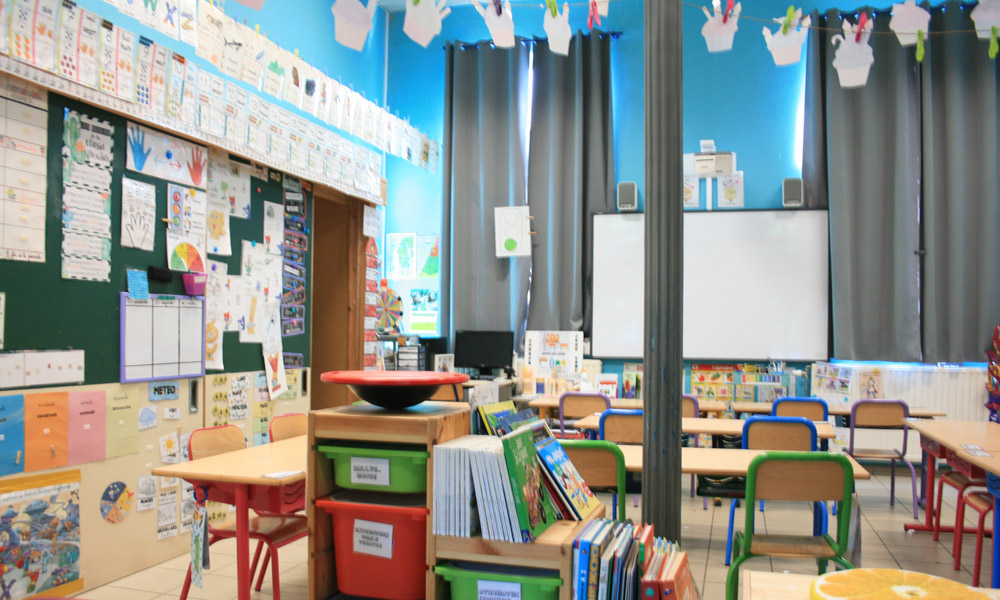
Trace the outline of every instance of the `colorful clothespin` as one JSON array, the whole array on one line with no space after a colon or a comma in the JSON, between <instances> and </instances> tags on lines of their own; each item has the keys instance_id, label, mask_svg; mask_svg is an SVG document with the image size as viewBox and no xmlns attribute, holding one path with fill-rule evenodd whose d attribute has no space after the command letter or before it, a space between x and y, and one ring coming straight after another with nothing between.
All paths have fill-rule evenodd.
<instances>
[{"instance_id":1,"label":"colorful clothespin","mask_svg":"<svg viewBox=\"0 0 1000 600\"><path fill-rule=\"evenodd\" d=\"M601 18L598 9L596 0L590 0L590 6L588 18L588 28L593 29L595 20L599 27L601 24Z\"/></svg>"},{"instance_id":2,"label":"colorful clothespin","mask_svg":"<svg viewBox=\"0 0 1000 600\"><path fill-rule=\"evenodd\" d=\"M998 45L998 27L995 25L991 27L991 34L989 48L989 56L991 60L995 60L1000 49L1000 45Z\"/></svg>"},{"instance_id":3,"label":"colorful clothespin","mask_svg":"<svg viewBox=\"0 0 1000 600\"><path fill-rule=\"evenodd\" d=\"M795 9L793 5L789 5L786 13L786 17L782 26L782 34L786 36L790 28L795 17Z\"/></svg>"},{"instance_id":4,"label":"colorful clothespin","mask_svg":"<svg viewBox=\"0 0 1000 600\"><path fill-rule=\"evenodd\" d=\"M916 59L918 63L922 63L924 56L925 52L924 43L924 34L923 30L918 30L917 36Z\"/></svg>"},{"instance_id":5,"label":"colorful clothespin","mask_svg":"<svg viewBox=\"0 0 1000 600\"><path fill-rule=\"evenodd\" d=\"M866 12L862 12L860 16L855 37L855 42L860 44L862 34L865 26L868 21L868 16Z\"/></svg>"},{"instance_id":6,"label":"colorful clothespin","mask_svg":"<svg viewBox=\"0 0 1000 600\"><path fill-rule=\"evenodd\" d=\"M552 17L554 18L558 16L558 9L556 0L546 0L546 4L550 11Z\"/></svg>"},{"instance_id":7,"label":"colorful clothespin","mask_svg":"<svg viewBox=\"0 0 1000 600\"><path fill-rule=\"evenodd\" d=\"M728 19L734 8L734 0L727 0L726 10L723 14L722 23L725 24L728 22Z\"/></svg>"},{"instance_id":8,"label":"colorful clothespin","mask_svg":"<svg viewBox=\"0 0 1000 600\"><path fill-rule=\"evenodd\" d=\"M502 15L503 8L502 7L502 0L493 0L494 5L496 13L498 17Z\"/></svg>"}]
</instances>

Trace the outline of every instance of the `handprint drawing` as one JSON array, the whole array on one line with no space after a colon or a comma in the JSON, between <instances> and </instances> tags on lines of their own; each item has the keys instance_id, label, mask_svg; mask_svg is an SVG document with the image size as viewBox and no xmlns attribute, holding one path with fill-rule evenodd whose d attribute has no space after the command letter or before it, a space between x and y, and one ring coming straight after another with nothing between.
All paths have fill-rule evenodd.
<instances>
[{"instance_id":1,"label":"handprint drawing","mask_svg":"<svg viewBox=\"0 0 1000 600\"><path fill-rule=\"evenodd\" d=\"M192 160L187 162L187 166L192 183L196 186L200 186L201 184L204 169L207 163L207 159L199 147L192 147Z\"/></svg>"},{"instance_id":2,"label":"handprint drawing","mask_svg":"<svg viewBox=\"0 0 1000 600\"><path fill-rule=\"evenodd\" d=\"M471 4L484 20L495 46L502 48L506 48L513 47L515 43L514 30L514 25L512 17L510 1L506 0L499 12L493 7L486 6L485 9L477 0Z\"/></svg>"},{"instance_id":3,"label":"handprint drawing","mask_svg":"<svg viewBox=\"0 0 1000 600\"><path fill-rule=\"evenodd\" d=\"M372 20L378 0L368 0L367 7L358 0L337 0L330 9L335 18L335 38L337 42L345 46L359 51L363 49L367 36L372 26Z\"/></svg>"},{"instance_id":4,"label":"handprint drawing","mask_svg":"<svg viewBox=\"0 0 1000 600\"><path fill-rule=\"evenodd\" d=\"M441 22L450 12L450 8L445 6L446 0L440 0L439 4L431 0L406 0L406 9L403 30L411 39L423 47L427 47L431 40L440 32L442 27Z\"/></svg>"},{"instance_id":5,"label":"handprint drawing","mask_svg":"<svg viewBox=\"0 0 1000 600\"><path fill-rule=\"evenodd\" d=\"M572 34L568 20L570 11L568 2L564 2L561 13L552 14L555 10L546 10L544 16L543 27L548 37L549 46L551 51L557 54L564 55L568 55L570 43L572 39ZM551 0L551 5L554 9L554 0Z\"/></svg>"},{"instance_id":6,"label":"handprint drawing","mask_svg":"<svg viewBox=\"0 0 1000 600\"><path fill-rule=\"evenodd\" d=\"M129 148L132 152L133 164L138 172L143 170L151 150L145 147L145 132L137 126L129 126L127 134Z\"/></svg>"}]
</instances>

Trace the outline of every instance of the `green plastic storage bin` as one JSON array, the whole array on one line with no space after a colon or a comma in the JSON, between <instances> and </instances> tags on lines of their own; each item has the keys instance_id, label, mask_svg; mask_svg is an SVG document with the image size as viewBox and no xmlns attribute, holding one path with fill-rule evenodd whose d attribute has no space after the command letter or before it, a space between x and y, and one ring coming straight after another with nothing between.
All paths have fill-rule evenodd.
<instances>
[{"instance_id":1,"label":"green plastic storage bin","mask_svg":"<svg viewBox=\"0 0 1000 600\"><path fill-rule=\"evenodd\" d=\"M349 446L321 445L317 449L334 462L335 483L342 488L399 493L417 493L426 491L426 472L429 453L421 450L405 450L395 446L362 443Z\"/></svg>"},{"instance_id":2,"label":"green plastic storage bin","mask_svg":"<svg viewBox=\"0 0 1000 600\"><path fill-rule=\"evenodd\" d=\"M467 563L458 562L440 564L433 571L449 582L451 590L451 600L475 600L486 597L511 597L511 586L519 586L519 596L521 600L558 600L562 580L556 571L477 563Z\"/></svg>"}]
</instances>

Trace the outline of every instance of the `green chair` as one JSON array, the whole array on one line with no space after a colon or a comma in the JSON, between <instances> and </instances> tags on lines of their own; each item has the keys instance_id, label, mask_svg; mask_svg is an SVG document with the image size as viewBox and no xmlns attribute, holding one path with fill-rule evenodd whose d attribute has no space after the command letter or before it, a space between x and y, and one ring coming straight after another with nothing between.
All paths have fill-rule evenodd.
<instances>
[{"instance_id":1,"label":"green chair","mask_svg":"<svg viewBox=\"0 0 1000 600\"><path fill-rule=\"evenodd\" d=\"M616 493L613 497L612 514L617 513L618 520L625 520L626 474L624 455L619 447L613 442L601 440L558 440L576 469L590 488L615 489Z\"/></svg>"},{"instance_id":2,"label":"green chair","mask_svg":"<svg viewBox=\"0 0 1000 600\"><path fill-rule=\"evenodd\" d=\"M746 483L746 505L752 508L757 500L824 502L838 501L837 533L836 540L827 533L820 535L771 535L754 533L755 510L746 510L745 531L735 533L732 562L726 580L727 600L737 600L739 568L744 561L757 556L796 557L816 559L820 574L825 572L828 559L847 569L854 568L844 557L847 550L853 488L853 466L845 455L816 452L784 452L770 451L757 456L749 465Z\"/></svg>"}]
</instances>

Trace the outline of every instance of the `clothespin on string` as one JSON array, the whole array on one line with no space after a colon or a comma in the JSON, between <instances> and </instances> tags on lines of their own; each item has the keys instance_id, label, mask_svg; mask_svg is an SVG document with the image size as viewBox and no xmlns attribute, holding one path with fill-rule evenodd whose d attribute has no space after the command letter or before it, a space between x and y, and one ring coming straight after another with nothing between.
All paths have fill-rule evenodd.
<instances>
[{"instance_id":1,"label":"clothespin on string","mask_svg":"<svg viewBox=\"0 0 1000 600\"><path fill-rule=\"evenodd\" d=\"M590 0L590 5L588 19L588 28L593 29L595 21L598 26L602 25L601 24L601 18L598 9L596 0Z\"/></svg>"},{"instance_id":2,"label":"clothespin on string","mask_svg":"<svg viewBox=\"0 0 1000 600\"><path fill-rule=\"evenodd\" d=\"M556 0L546 0L546 4L550 11L552 17L554 18L558 16L558 9Z\"/></svg>"},{"instance_id":3,"label":"clothespin on string","mask_svg":"<svg viewBox=\"0 0 1000 600\"><path fill-rule=\"evenodd\" d=\"M989 48L989 56L991 60L995 60L1000 49L1000 45L998 45L998 28L995 24L991 29L991 34Z\"/></svg>"},{"instance_id":4,"label":"clothespin on string","mask_svg":"<svg viewBox=\"0 0 1000 600\"><path fill-rule=\"evenodd\" d=\"M868 21L868 16L866 12L862 12L859 18L858 26L857 31L855 37L855 42L860 43L863 31Z\"/></svg>"},{"instance_id":5,"label":"clothespin on string","mask_svg":"<svg viewBox=\"0 0 1000 600\"><path fill-rule=\"evenodd\" d=\"M781 31L783 35L787 35L788 32L791 27L792 23L795 18L795 9L793 5L789 5L787 10L786 15Z\"/></svg>"},{"instance_id":6,"label":"clothespin on string","mask_svg":"<svg viewBox=\"0 0 1000 600\"><path fill-rule=\"evenodd\" d=\"M923 30L917 30L916 59L918 63L922 63L925 54L924 39L924 34Z\"/></svg>"},{"instance_id":7,"label":"clothespin on string","mask_svg":"<svg viewBox=\"0 0 1000 600\"><path fill-rule=\"evenodd\" d=\"M502 0L493 0L494 7L496 12L496 14L498 17L502 15L503 8L502 7Z\"/></svg>"},{"instance_id":8,"label":"clothespin on string","mask_svg":"<svg viewBox=\"0 0 1000 600\"><path fill-rule=\"evenodd\" d=\"M734 8L734 0L727 0L726 10L723 14L723 18L722 20L723 24L727 23L728 19Z\"/></svg>"}]
</instances>

